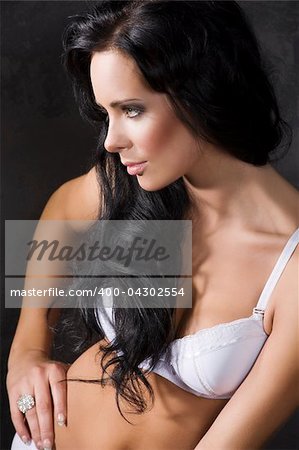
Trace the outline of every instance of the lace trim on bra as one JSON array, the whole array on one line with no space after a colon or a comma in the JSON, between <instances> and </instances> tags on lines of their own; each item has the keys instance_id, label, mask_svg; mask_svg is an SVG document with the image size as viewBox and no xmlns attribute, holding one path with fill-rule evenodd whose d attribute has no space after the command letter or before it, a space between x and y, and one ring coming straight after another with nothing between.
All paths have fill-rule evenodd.
<instances>
[{"instance_id":1,"label":"lace trim on bra","mask_svg":"<svg viewBox=\"0 0 299 450\"><path fill-rule=\"evenodd\" d=\"M265 331L263 323L264 311L257 308L253 308L253 313L251 316L238 319L228 322L217 324L211 327L204 328L199 330L194 333L178 338L174 339L170 344L170 345L176 342L193 339L197 339L200 335L209 334L218 329L219 328L228 328L244 322L251 321L261 320L264 333L269 337L269 334Z\"/></svg>"}]
</instances>

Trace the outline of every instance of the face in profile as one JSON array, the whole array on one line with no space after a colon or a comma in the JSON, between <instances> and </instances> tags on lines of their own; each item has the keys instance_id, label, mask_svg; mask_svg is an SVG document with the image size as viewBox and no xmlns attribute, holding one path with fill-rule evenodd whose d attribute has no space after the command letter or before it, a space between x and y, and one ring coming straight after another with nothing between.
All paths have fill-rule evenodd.
<instances>
[{"instance_id":1,"label":"face in profile","mask_svg":"<svg viewBox=\"0 0 299 450\"><path fill-rule=\"evenodd\" d=\"M92 85L96 101L107 112L108 130L104 145L107 151L119 153L120 159L123 164L144 163L136 167L126 168L132 176L136 176L140 185L144 190L153 191L161 189L172 183L181 177L188 174L197 162L199 156L198 143L187 128L176 116L165 94L158 93L150 88L142 76L134 60L119 52L112 51L95 52L91 58L90 73Z\"/></svg>"}]
</instances>

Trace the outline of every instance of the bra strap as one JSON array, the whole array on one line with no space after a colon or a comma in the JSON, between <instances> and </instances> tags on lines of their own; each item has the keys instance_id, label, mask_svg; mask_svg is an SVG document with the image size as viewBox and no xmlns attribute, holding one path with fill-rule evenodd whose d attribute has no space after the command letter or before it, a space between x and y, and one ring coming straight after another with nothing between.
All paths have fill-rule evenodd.
<instances>
[{"instance_id":1,"label":"bra strap","mask_svg":"<svg viewBox=\"0 0 299 450\"><path fill-rule=\"evenodd\" d=\"M295 250L299 242L299 228L297 228L293 234L292 234L281 253L279 258L276 263L272 272L266 283L256 306L253 311L257 314L263 314L265 310L268 301L279 279L282 274L285 267L286 267L287 263Z\"/></svg>"}]
</instances>

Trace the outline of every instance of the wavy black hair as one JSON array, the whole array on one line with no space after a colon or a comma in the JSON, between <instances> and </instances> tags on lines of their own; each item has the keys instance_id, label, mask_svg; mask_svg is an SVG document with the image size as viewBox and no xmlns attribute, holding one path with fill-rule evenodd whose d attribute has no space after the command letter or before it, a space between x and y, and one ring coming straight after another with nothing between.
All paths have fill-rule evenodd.
<instances>
[{"instance_id":1,"label":"wavy black hair","mask_svg":"<svg viewBox=\"0 0 299 450\"><path fill-rule=\"evenodd\" d=\"M273 87L269 79L257 40L240 6L234 1L220 1L106 0L91 4L88 12L71 17L63 35L63 64L72 82L74 93L82 117L94 126L99 133L97 143L96 164L101 193L99 220L179 220L187 217L193 203L182 177L158 191L145 191L140 187L136 177L129 176L117 153L108 153L104 147L108 124L102 111L96 103L91 83L89 71L92 52L114 49L133 59L150 87L155 91L167 94L176 115L188 128L193 135L221 147L236 158L252 165L261 166L273 160L285 137L290 133L290 128L281 118ZM109 377L116 389L117 406L122 415L118 400L120 395L140 414L148 407L140 390L140 381L144 384L150 395L150 399L154 400L153 391L150 384L138 366L145 358L151 358L153 368L173 335L173 311L167 308L145 309L118 309L114 310L116 338L111 344L100 348L103 356L101 362L104 373L110 364L114 364L113 374ZM99 340L105 336L102 328L95 322L91 308L83 309L83 318L88 330L95 329ZM113 357L104 365L104 360L107 355ZM285 147L290 148L290 135ZM104 384L104 378L98 381Z\"/></svg>"}]
</instances>

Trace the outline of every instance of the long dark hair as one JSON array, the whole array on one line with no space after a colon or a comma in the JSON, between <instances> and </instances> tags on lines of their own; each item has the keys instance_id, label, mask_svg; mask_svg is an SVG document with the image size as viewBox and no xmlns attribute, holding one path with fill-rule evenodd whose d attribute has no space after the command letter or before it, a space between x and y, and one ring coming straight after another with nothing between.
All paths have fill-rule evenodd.
<instances>
[{"instance_id":1,"label":"long dark hair","mask_svg":"<svg viewBox=\"0 0 299 450\"><path fill-rule=\"evenodd\" d=\"M265 70L257 40L240 6L235 1L176 1L144 0L122 1L116 0L93 3L86 13L71 17L63 36L63 64L72 81L74 93L82 116L99 131L96 156L96 166L102 195L100 204L99 219L162 220L178 220L186 218L193 203L182 177L159 191L143 191L136 178L129 176L117 153L109 153L103 148L108 126L105 115L96 103L92 89L89 71L92 52L110 49L117 49L133 59L151 88L157 92L166 93L178 118L185 124L193 135L220 146L238 159L257 166L264 165L273 159L286 131L290 131L287 124L282 120L273 88ZM172 311L166 308L141 310L137 309L115 309L115 329L116 337L110 345L102 347L102 367L105 371L111 363L115 364L111 380L116 390L117 407L122 415L118 400L120 394L139 413L145 412L147 406L138 384L143 383L154 401L153 389L137 365L147 358L151 358L153 368L173 334ZM95 330L99 339L104 337L103 329L95 322L91 308L82 308L83 318L88 331ZM110 362L103 364L106 355L114 356ZM114 352L120 350L124 353L115 357Z\"/></svg>"}]
</instances>

